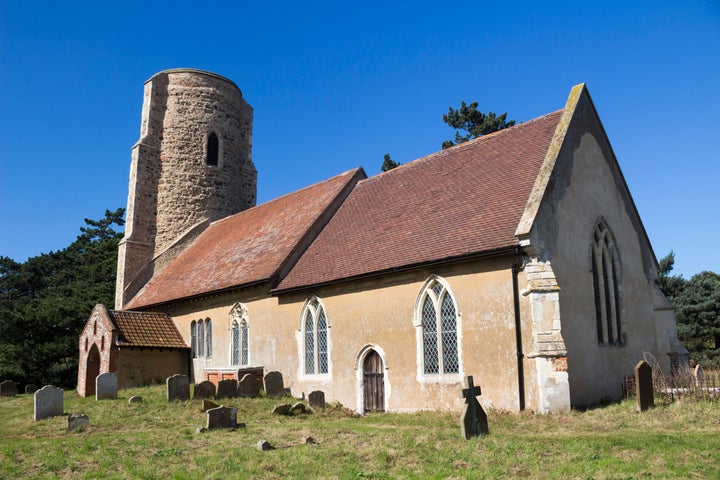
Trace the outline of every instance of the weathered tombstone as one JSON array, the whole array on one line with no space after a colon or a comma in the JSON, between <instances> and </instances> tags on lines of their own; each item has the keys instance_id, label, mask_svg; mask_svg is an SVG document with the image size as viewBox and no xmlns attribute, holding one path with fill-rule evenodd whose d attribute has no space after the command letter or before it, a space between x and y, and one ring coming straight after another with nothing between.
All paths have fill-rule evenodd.
<instances>
[{"instance_id":1,"label":"weathered tombstone","mask_svg":"<svg viewBox=\"0 0 720 480\"><path fill-rule=\"evenodd\" d=\"M695 384L698 386L703 386L704 382L704 372L702 366L699 364L697 364L693 371L693 375L695 380Z\"/></svg>"},{"instance_id":2,"label":"weathered tombstone","mask_svg":"<svg viewBox=\"0 0 720 480\"><path fill-rule=\"evenodd\" d=\"M654 399L652 379L652 369L648 363L643 360L638 363L635 368L635 375L637 398L637 407L639 412L644 412L654 405Z\"/></svg>"},{"instance_id":3,"label":"weathered tombstone","mask_svg":"<svg viewBox=\"0 0 720 480\"><path fill-rule=\"evenodd\" d=\"M8 397L12 397L16 396L17 392L17 386L15 382L11 380L7 380L0 383L0 396Z\"/></svg>"},{"instance_id":4,"label":"weathered tombstone","mask_svg":"<svg viewBox=\"0 0 720 480\"><path fill-rule=\"evenodd\" d=\"M265 375L263 380L264 384L264 388L266 395L271 396L281 396L285 395L285 390L283 382L283 378L281 373L277 371L272 371Z\"/></svg>"},{"instance_id":5,"label":"weathered tombstone","mask_svg":"<svg viewBox=\"0 0 720 480\"><path fill-rule=\"evenodd\" d=\"M281 403L283 404L279 404L275 405L271 413L275 415L288 415L290 414L290 410L292 406L288 403Z\"/></svg>"},{"instance_id":6,"label":"weathered tombstone","mask_svg":"<svg viewBox=\"0 0 720 480\"><path fill-rule=\"evenodd\" d=\"M214 398L216 394L216 389L215 385L211 382L206 380L202 382L195 384L194 389L194 393L193 397L196 399Z\"/></svg>"},{"instance_id":7,"label":"weathered tombstone","mask_svg":"<svg viewBox=\"0 0 720 480\"><path fill-rule=\"evenodd\" d=\"M166 379L167 399L169 401L179 400L184 401L189 400L189 381L186 375L176 374Z\"/></svg>"},{"instance_id":8,"label":"weathered tombstone","mask_svg":"<svg viewBox=\"0 0 720 480\"><path fill-rule=\"evenodd\" d=\"M37 387L33 384L28 384L30 385L26 385L25 390L25 394L33 394L37 391Z\"/></svg>"},{"instance_id":9,"label":"weathered tombstone","mask_svg":"<svg viewBox=\"0 0 720 480\"><path fill-rule=\"evenodd\" d=\"M276 449L268 442L269 441L264 440L260 440L256 445L258 450L263 451L267 451Z\"/></svg>"},{"instance_id":10,"label":"weathered tombstone","mask_svg":"<svg viewBox=\"0 0 720 480\"><path fill-rule=\"evenodd\" d=\"M48 385L36 391L34 395L34 413L33 418L35 421L50 417L63 415L64 405L63 390L52 385Z\"/></svg>"},{"instance_id":11,"label":"weathered tombstone","mask_svg":"<svg viewBox=\"0 0 720 480\"><path fill-rule=\"evenodd\" d=\"M220 405L206 399L204 399L202 403L202 411L205 412L211 409L218 408Z\"/></svg>"},{"instance_id":12,"label":"weathered tombstone","mask_svg":"<svg viewBox=\"0 0 720 480\"><path fill-rule=\"evenodd\" d=\"M70 431L89 425L89 419L88 415L84 414L80 414L78 415L69 415L67 419L67 430Z\"/></svg>"},{"instance_id":13,"label":"weathered tombstone","mask_svg":"<svg viewBox=\"0 0 720 480\"><path fill-rule=\"evenodd\" d=\"M211 409L206 412L206 419L207 417L206 428L209 430L223 428L238 428L237 417L237 409L221 406L216 408Z\"/></svg>"},{"instance_id":14,"label":"weathered tombstone","mask_svg":"<svg viewBox=\"0 0 720 480\"><path fill-rule=\"evenodd\" d=\"M140 396L132 396L128 399L128 403L141 403L143 402L143 398Z\"/></svg>"},{"instance_id":15,"label":"weathered tombstone","mask_svg":"<svg viewBox=\"0 0 720 480\"><path fill-rule=\"evenodd\" d=\"M233 379L226 379L218 381L217 394L217 398L234 398L238 396L238 384L237 380Z\"/></svg>"},{"instance_id":16,"label":"weathered tombstone","mask_svg":"<svg viewBox=\"0 0 720 480\"><path fill-rule=\"evenodd\" d=\"M290 414L295 415L301 414L310 413L306 406L303 402L297 402L291 406L290 410Z\"/></svg>"},{"instance_id":17,"label":"weathered tombstone","mask_svg":"<svg viewBox=\"0 0 720 480\"><path fill-rule=\"evenodd\" d=\"M248 397L253 398L258 396L260 388L261 387L260 382L255 375L249 374L245 374L240 381L238 385L238 395L241 397Z\"/></svg>"},{"instance_id":18,"label":"weathered tombstone","mask_svg":"<svg viewBox=\"0 0 720 480\"><path fill-rule=\"evenodd\" d=\"M462 395L465 399L461 415L461 433L465 439L475 436L485 436L489 434L489 430L487 416L479 402L477 401L476 397L482 394L480 386L474 386L473 377L468 375L465 379L465 388L462 389Z\"/></svg>"},{"instance_id":19,"label":"weathered tombstone","mask_svg":"<svg viewBox=\"0 0 720 480\"><path fill-rule=\"evenodd\" d=\"M325 396L323 391L312 391L308 396L308 400L311 407L316 408L325 408Z\"/></svg>"},{"instance_id":20,"label":"weathered tombstone","mask_svg":"<svg viewBox=\"0 0 720 480\"><path fill-rule=\"evenodd\" d=\"M101 374L96 377L96 400L111 399L117 399L118 382L116 373L111 372L107 372Z\"/></svg>"}]
</instances>

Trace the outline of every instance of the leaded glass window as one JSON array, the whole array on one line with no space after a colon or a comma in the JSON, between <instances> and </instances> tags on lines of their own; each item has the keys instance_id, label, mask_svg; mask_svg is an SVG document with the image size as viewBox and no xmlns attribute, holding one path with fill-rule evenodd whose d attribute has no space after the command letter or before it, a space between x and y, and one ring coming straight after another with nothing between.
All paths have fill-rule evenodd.
<instances>
[{"instance_id":1,"label":"leaded glass window","mask_svg":"<svg viewBox=\"0 0 720 480\"><path fill-rule=\"evenodd\" d=\"M240 350L241 346L240 339L240 329L237 321L233 321L231 330L232 342L231 365L239 365L240 359Z\"/></svg>"},{"instance_id":2,"label":"leaded glass window","mask_svg":"<svg viewBox=\"0 0 720 480\"><path fill-rule=\"evenodd\" d=\"M205 348L205 356L208 358L212 357L212 321L209 319L205 319L205 343L206 341Z\"/></svg>"},{"instance_id":3,"label":"leaded glass window","mask_svg":"<svg viewBox=\"0 0 720 480\"><path fill-rule=\"evenodd\" d=\"M448 374L459 373L459 363L457 311L453 297L443 283L436 279L432 279L421 294L419 326L422 332L422 357L424 374Z\"/></svg>"},{"instance_id":4,"label":"leaded glass window","mask_svg":"<svg viewBox=\"0 0 720 480\"><path fill-rule=\"evenodd\" d=\"M305 374L327 374L329 371L329 357L328 324L327 317L323 307L317 298L315 298L306 304L303 323L304 353L304 358Z\"/></svg>"},{"instance_id":5,"label":"leaded glass window","mask_svg":"<svg viewBox=\"0 0 720 480\"><path fill-rule=\"evenodd\" d=\"M241 326L241 355L242 365L249 365L249 354L248 339L249 335L247 322L243 319Z\"/></svg>"},{"instance_id":6,"label":"leaded glass window","mask_svg":"<svg viewBox=\"0 0 720 480\"><path fill-rule=\"evenodd\" d=\"M200 320L197 324L198 330L198 357L205 357L205 325L204 321Z\"/></svg>"},{"instance_id":7,"label":"leaded glass window","mask_svg":"<svg viewBox=\"0 0 720 480\"><path fill-rule=\"evenodd\" d=\"M594 230L591 248L591 264L595 304L597 338L599 344L620 345L624 343L621 313L621 294L620 261L616 245L611 231L604 219L600 219Z\"/></svg>"},{"instance_id":8,"label":"leaded glass window","mask_svg":"<svg viewBox=\"0 0 720 480\"><path fill-rule=\"evenodd\" d=\"M196 358L198 353L197 350L197 325L196 321L193 320L191 323L191 342L190 340L192 358Z\"/></svg>"},{"instance_id":9,"label":"leaded glass window","mask_svg":"<svg viewBox=\"0 0 720 480\"><path fill-rule=\"evenodd\" d=\"M249 365L249 340L248 309L241 303L236 303L232 308L229 314L229 318L231 334L231 342L230 351L231 365Z\"/></svg>"}]
</instances>

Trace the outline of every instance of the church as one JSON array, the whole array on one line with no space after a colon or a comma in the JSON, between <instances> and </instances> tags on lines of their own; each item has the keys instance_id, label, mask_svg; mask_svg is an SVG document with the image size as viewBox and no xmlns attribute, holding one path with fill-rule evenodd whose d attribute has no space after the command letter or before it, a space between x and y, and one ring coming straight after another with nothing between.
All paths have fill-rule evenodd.
<instances>
[{"instance_id":1,"label":"church","mask_svg":"<svg viewBox=\"0 0 720 480\"><path fill-rule=\"evenodd\" d=\"M181 372L197 383L279 371L292 394L299 397L316 390L358 412L376 411L461 410L463 378L471 374L482 389L481 402L486 408L550 413L621 397L623 380L643 358L668 374L684 362L687 352L678 340L672 307L656 286L657 259L586 85L573 86L563 109L432 154L369 178L359 167L256 206L257 175L251 153L253 110L232 80L203 70L177 69L157 73L145 83L140 138L132 150L125 236L119 246L115 308L97 304L80 336L78 394L93 395L98 373L117 372L120 388L154 383Z\"/></svg>"}]
</instances>

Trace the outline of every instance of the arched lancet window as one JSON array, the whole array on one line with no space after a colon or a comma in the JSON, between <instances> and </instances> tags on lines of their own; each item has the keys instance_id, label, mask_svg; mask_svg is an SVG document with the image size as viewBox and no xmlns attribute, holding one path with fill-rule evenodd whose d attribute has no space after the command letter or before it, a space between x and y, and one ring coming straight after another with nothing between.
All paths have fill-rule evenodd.
<instances>
[{"instance_id":1,"label":"arched lancet window","mask_svg":"<svg viewBox=\"0 0 720 480\"><path fill-rule=\"evenodd\" d=\"M420 294L416 314L416 328L420 329L420 340L422 368L423 374L459 374L458 323L457 309L452 295L444 283L438 277L431 277L426 284Z\"/></svg>"},{"instance_id":2,"label":"arched lancet window","mask_svg":"<svg viewBox=\"0 0 720 480\"><path fill-rule=\"evenodd\" d=\"M206 358L212 358L212 322L209 318L205 320L205 354Z\"/></svg>"},{"instance_id":3,"label":"arched lancet window","mask_svg":"<svg viewBox=\"0 0 720 480\"><path fill-rule=\"evenodd\" d=\"M205 322L201 320L197 322L198 334L197 333L198 342L198 349L197 356L203 358L201 357L205 357Z\"/></svg>"},{"instance_id":4,"label":"arched lancet window","mask_svg":"<svg viewBox=\"0 0 720 480\"><path fill-rule=\"evenodd\" d=\"M303 342L304 366L305 374L327 374L329 371L329 357L328 324L326 313L321 303L316 297L307 302L303 311L302 324Z\"/></svg>"},{"instance_id":5,"label":"arched lancet window","mask_svg":"<svg viewBox=\"0 0 720 480\"><path fill-rule=\"evenodd\" d=\"M591 245L591 266L592 270L598 344L622 345L624 341L624 336L622 318L622 296L621 265L617 249L612 232L604 219L600 219L594 230Z\"/></svg>"},{"instance_id":6,"label":"arched lancet window","mask_svg":"<svg viewBox=\"0 0 720 480\"><path fill-rule=\"evenodd\" d=\"M229 320L231 324L231 343L230 348L231 352L230 356L232 365L249 365L249 343L248 312L247 308L241 303L236 303L232 308L229 315Z\"/></svg>"},{"instance_id":7,"label":"arched lancet window","mask_svg":"<svg viewBox=\"0 0 720 480\"><path fill-rule=\"evenodd\" d=\"M219 162L219 140L217 136L213 131L208 136L207 140L206 151L206 164L213 166L218 166Z\"/></svg>"},{"instance_id":8,"label":"arched lancet window","mask_svg":"<svg viewBox=\"0 0 720 480\"><path fill-rule=\"evenodd\" d=\"M198 345L197 340L197 322L193 320L190 327L191 333L191 342L190 340L191 352L192 358L197 358L198 354L197 345Z\"/></svg>"}]
</instances>

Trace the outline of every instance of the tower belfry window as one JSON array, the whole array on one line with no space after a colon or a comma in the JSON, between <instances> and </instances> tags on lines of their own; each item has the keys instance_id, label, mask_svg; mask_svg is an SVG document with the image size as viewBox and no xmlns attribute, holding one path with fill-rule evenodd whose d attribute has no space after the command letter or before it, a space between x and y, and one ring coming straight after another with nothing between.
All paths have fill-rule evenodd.
<instances>
[{"instance_id":1,"label":"tower belfry window","mask_svg":"<svg viewBox=\"0 0 720 480\"><path fill-rule=\"evenodd\" d=\"M212 166L218 166L219 160L219 141L217 135L213 132L211 132L208 137L207 141L206 156L206 164Z\"/></svg>"}]
</instances>

